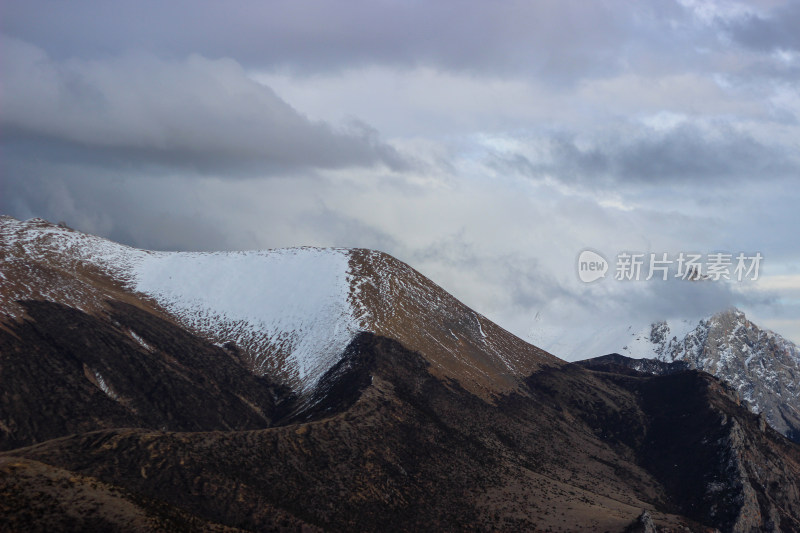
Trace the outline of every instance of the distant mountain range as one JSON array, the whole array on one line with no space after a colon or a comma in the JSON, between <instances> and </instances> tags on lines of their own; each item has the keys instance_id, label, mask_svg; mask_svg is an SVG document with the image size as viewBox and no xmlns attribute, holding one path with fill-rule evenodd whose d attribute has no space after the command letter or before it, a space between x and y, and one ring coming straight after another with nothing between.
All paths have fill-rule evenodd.
<instances>
[{"instance_id":1,"label":"distant mountain range","mask_svg":"<svg viewBox=\"0 0 800 533\"><path fill-rule=\"evenodd\" d=\"M36 219L24 222L2 216L0 234L0 530L5 531L286 531L413 531L424 530L505 531L620 531L641 526L666 531L800 531L800 448L741 405L739 392L725 381L689 367L647 375L613 361L590 368L566 362L518 338L471 309L407 265L383 253L366 250L302 248L253 252L173 253L137 250ZM717 330L710 326L703 342L710 347Z\"/></svg>"}]
</instances>

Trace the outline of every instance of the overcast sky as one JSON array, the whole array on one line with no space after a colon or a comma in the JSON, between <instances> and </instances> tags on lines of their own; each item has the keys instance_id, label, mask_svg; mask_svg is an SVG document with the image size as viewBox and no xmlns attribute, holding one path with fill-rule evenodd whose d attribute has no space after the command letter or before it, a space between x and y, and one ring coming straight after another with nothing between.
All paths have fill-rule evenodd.
<instances>
[{"instance_id":1,"label":"overcast sky","mask_svg":"<svg viewBox=\"0 0 800 533\"><path fill-rule=\"evenodd\" d=\"M38 216L137 247L167 250L227 250L309 245L382 249L411 264L469 305L523 338L547 345L554 337L585 339L614 325L705 315L735 304L760 324L800 341L800 1L719 2L694 0L510 1L441 0L259 1L5 1L0 19L0 165L0 212L22 219ZM616 257L623 252L677 256L681 252L763 255L758 281L615 281ZM578 278L577 256L589 247L611 263L607 277L588 284ZM561 343L555 355L579 357L574 347Z\"/></svg>"}]
</instances>

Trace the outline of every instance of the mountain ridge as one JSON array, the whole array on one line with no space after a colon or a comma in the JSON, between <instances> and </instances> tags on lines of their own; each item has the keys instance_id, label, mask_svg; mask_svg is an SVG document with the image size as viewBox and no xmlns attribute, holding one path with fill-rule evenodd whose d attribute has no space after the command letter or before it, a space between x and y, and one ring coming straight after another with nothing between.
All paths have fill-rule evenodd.
<instances>
[{"instance_id":1,"label":"mountain ridge","mask_svg":"<svg viewBox=\"0 0 800 533\"><path fill-rule=\"evenodd\" d=\"M0 303L5 314L18 319L21 311L15 301L34 298L61 302L93 313L102 310L107 297L127 300L167 316L218 345L235 344L254 373L275 376L293 387L308 393L359 331L370 331L396 338L411 348L422 350L433 359L432 371L460 380L463 386L488 398L516 386L517 380L543 364L564 364L559 359L521 340L472 310L409 266L384 253L362 249L324 249L308 247L246 252L154 252L134 249L36 219L24 222L7 217L0 218L0 239L5 240L2 259L19 280L13 285L0 278ZM46 284L57 288L45 291L32 289ZM509 361L509 354L525 354ZM22 285L27 291L13 290Z\"/></svg>"}]
</instances>

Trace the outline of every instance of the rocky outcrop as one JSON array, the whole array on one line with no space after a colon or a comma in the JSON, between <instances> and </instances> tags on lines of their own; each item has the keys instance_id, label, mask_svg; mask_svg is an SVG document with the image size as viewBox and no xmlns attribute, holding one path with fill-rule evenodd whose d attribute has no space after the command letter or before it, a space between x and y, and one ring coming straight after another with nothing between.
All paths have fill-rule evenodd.
<instances>
[{"instance_id":1,"label":"rocky outcrop","mask_svg":"<svg viewBox=\"0 0 800 533\"><path fill-rule=\"evenodd\" d=\"M656 527L650 514L647 510L643 510L641 515L636 520L633 524L626 528L625 533L657 533Z\"/></svg>"},{"instance_id":2,"label":"rocky outcrop","mask_svg":"<svg viewBox=\"0 0 800 533\"><path fill-rule=\"evenodd\" d=\"M800 442L800 348L779 335L756 325L737 309L729 309L704 319L692 325L687 321L660 321L619 341L620 349L624 356L619 354L594 358L581 363L591 366L616 364L638 371L659 375L683 368L690 368L705 371L731 384L736 390L741 401L756 413L762 413L767 423L784 435L796 442Z\"/></svg>"}]
</instances>

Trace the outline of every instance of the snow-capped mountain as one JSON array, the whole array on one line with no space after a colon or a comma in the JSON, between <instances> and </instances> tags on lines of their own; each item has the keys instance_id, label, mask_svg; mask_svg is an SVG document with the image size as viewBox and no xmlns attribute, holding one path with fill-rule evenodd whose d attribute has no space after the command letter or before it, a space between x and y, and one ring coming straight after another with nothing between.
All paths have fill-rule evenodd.
<instances>
[{"instance_id":1,"label":"snow-capped mountain","mask_svg":"<svg viewBox=\"0 0 800 533\"><path fill-rule=\"evenodd\" d=\"M734 390L717 378L694 370L646 376L612 364L592 370L567 364L506 332L463 304L409 266L383 253L361 250L306 248L228 253L172 253L137 250L39 220L22 221L0 217L0 494L0 530L282 530L286 529L384 531L387 523L397 530L513 530L622 531L646 514L662 530L773 531L793 531L800 522L800 447L784 439L741 405Z\"/></svg>"},{"instance_id":2,"label":"snow-capped mountain","mask_svg":"<svg viewBox=\"0 0 800 533\"><path fill-rule=\"evenodd\" d=\"M666 362L683 361L691 368L702 370L716 376L732 385L754 413L762 413L770 425L793 440L800 440L800 348L774 332L761 328L749 320L741 310L732 308L699 320L661 321L640 329L631 330L616 341L618 348L610 350L636 359L647 358Z\"/></svg>"},{"instance_id":3,"label":"snow-capped mountain","mask_svg":"<svg viewBox=\"0 0 800 533\"><path fill-rule=\"evenodd\" d=\"M222 346L234 346L254 374L275 376L301 390L309 390L339 359L347 345L361 330L389 336L427 357L435 374L455 379L467 390L489 396L514 387L517 379L544 365L561 364L557 358L519 339L472 310L407 265L383 253L365 250L302 248L240 252L154 252L131 248L37 219L22 222L7 216L0 218L0 257L3 267L0 277L0 312L10 319L20 318L24 311L18 300L43 300L61 303L88 312L100 312L111 297L153 309Z\"/></svg>"}]
</instances>

